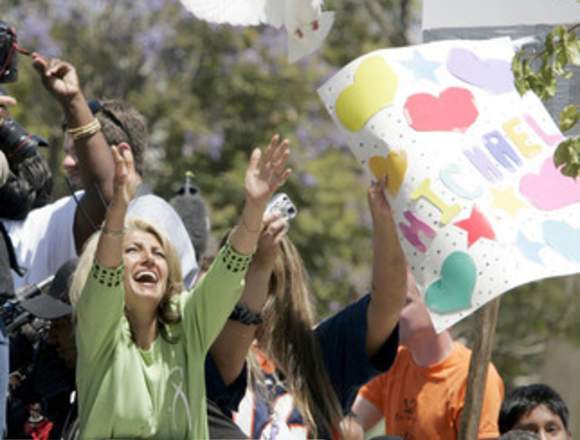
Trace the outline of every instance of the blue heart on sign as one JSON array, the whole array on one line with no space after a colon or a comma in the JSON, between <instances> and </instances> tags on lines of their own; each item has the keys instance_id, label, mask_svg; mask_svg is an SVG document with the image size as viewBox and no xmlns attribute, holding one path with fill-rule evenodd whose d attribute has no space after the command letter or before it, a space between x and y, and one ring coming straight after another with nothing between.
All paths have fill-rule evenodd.
<instances>
[{"instance_id":1,"label":"blue heart on sign","mask_svg":"<svg viewBox=\"0 0 580 440\"><path fill-rule=\"evenodd\" d=\"M445 260L442 266L440 279L431 284L426 291L425 302L428 308L432 311L441 314L452 313L470 308L472 296L476 281L477 276L474 262L470 255L464 252L457 251L450 254Z\"/></svg>"}]
</instances>

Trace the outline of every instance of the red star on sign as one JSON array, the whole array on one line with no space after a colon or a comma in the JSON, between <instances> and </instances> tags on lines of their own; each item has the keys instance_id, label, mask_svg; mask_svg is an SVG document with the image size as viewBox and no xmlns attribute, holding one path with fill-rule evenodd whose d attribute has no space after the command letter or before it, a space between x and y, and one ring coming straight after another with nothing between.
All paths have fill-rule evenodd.
<instances>
[{"instance_id":1,"label":"red star on sign","mask_svg":"<svg viewBox=\"0 0 580 440\"><path fill-rule=\"evenodd\" d=\"M495 233L485 216L474 206L471 213L470 217L464 220L454 223L454 225L466 231L468 235L468 248L481 238L486 238L491 240L495 240Z\"/></svg>"}]
</instances>

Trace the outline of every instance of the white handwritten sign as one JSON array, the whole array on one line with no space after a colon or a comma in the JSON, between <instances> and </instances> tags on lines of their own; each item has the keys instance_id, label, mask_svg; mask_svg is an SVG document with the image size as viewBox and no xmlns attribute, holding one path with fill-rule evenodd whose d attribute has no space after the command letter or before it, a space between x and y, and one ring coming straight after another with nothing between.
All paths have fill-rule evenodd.
<instances>
[{"instance_id":1,"label":"white handwritten sign","mask_svg":"<svg viewBox=\"0 0 580 440\"><path fill-rule=\"evenodd\" d=\"M490 300L519 285L543 278L580 272L580 182L561 175L551 162L554 149L564 138L538 98L530 92L521 98L514 88L511 63L514 52L510 38L480 41L445 41L404 48L379 50L363 56L349 64L317 90L326 108L346 137L357 160L373 177L389 176L387 192L395 213L400 240L438 332L448 328Z\"/></svg>"}]
</instances>

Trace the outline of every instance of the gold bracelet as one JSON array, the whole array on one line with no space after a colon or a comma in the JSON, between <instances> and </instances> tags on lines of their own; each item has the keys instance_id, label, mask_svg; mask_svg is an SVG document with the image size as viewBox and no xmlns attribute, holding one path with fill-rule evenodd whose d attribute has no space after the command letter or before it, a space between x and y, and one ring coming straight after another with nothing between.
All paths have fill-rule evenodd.
<instances>
[{"instance_id":1,"label":"gold bracelet","mask_svg":"<svg viewBox=\"0 0 580 440\"><path fill-rule=\"evenodd\" d=\"M84 125L77 127L73 128L69 128L67 131L69 134L74 135L87 130L88 129L94 127L92 126L100 125L100 124L98 120L99 119L93 118L90 122Z\"/></svg>"},{"instance_id":2,"label":"gold bracelet","mask_svg":"<svg viewBox=\"0 0 580 440\"><path fill-rule=\"evenodd\" d=\"M68 129L67 132L75 141L78 140L90 137L96 133L101 130L101 125L98 119L94 118L92 121L85 125L78 127Z\"/></svg>"},{"instance_id":3,"label":"gold bracelet","mask_svg":"<svg viewBox=\"0 0 580 440\"><path fill-rule=\"evenodd\" d=\"M105 226L103 226L102 231L103 234L107 234L115 236L121 236L126 232L126 228L122 228L121 230L112 230L108 228Z\"/></svg>"}]
</instances>

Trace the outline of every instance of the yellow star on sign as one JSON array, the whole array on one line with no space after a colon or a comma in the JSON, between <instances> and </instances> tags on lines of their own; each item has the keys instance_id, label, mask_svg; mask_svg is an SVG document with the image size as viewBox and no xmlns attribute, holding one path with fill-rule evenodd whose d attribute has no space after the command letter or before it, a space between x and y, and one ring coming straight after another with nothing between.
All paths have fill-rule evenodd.
<instances>
[{"instance_id":1,"label":"yellow star on sign","mask_svg":"<svg viewBox=\"0 0 580 440\"><path fill-rule=\"evenodd\" d=\"M509 187L504 189L491 189L493 196L493 207L504 210L508 213L513 217L515 217L518 211L523 208L528 206L515 195L513 188Z\"/></svg>"}]
</instances>

